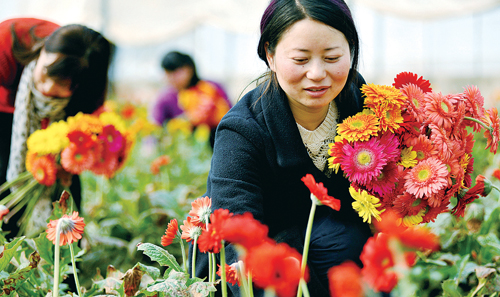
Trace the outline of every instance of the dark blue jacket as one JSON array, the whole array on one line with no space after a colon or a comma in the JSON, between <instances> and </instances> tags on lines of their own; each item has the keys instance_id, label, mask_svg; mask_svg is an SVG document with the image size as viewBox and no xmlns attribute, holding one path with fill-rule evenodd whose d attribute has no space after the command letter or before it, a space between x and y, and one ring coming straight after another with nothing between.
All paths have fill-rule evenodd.
<instances>
[{"instance_id":1,"label":"dark blue jacket","mask_svg":"<svg viewBox=\"0 0 500 297\"><path fill-rule=\"evenodd\" d=\"M224 117L217 128L214 151L207 186L207 196L211 197L213 209L223 208L235 213L251 212L254 217L269 227L269 237L281 242L285 242L302 253L306 226L311 206L310 192L300 179L308 173L312 174L317 182L322 182L328 190L328 194L341 200L341 211L335 211L326 206L317 206L308 260L312 280L308 284L311 296L328 296L327 270L332 266L340 264L347 259L351 259L360 264L359 255L365 242L371 234L368 225L363 223L350 204L354 201L348 191L349 183L340 172L328 177L314 165L304 146L285 94L280 88L272 88L263 94L266 83L247 93ZM362 110L363 100L359 89L365 81L359 74L356 84L352 84L347 96L337 102L340 117L339 121ZM201 277L207 276L207 255L197 253L197 275ZM238 259L233 249L229 246L226 253L228 265L234 262ZM231 289L237 297L238 287Z\"/></svg>"}]
</instances>

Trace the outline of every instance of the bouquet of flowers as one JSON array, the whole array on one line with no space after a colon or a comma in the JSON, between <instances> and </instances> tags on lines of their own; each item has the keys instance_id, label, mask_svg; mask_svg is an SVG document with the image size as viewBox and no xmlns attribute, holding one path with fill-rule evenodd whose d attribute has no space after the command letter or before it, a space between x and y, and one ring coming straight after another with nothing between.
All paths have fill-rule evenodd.
<instances>
[{"instance_id":1,"label":"bouquet of flowers","mask_svg":"<svg viewBox=\"0 0 500 297\"><path fill-rule=\"evenodd\" d=\"M25 224L39 198L43 195L52 196L60 193L54 193L59 185L64 189L69 189L73 175L88 171L111 178L123 165L130 151L134 141L133 134L128 131L124 121L114 112L104 112L99 115L92 115L80 113L64 121L54 122L45 129L35 131L27 140L26 171L13 180L5 183L0 188L0 193L10 188L12 192L0 201L0 205L4 206L11 211L3 218L8 219L24 207L27 207L22 220Z\"/></svg>"},{"instance_id":2,"label":"bouquet of flowers","mask_svg":"<svg viewBox=\"0 0 500 297\"><path fill-rule=\"evenodd\" d=\"M380 221L380 213L389 208L399 215L403 224L407 226L434 221L438 214L449 211L454 197L457 201L451 212L457 216L463 216L466 205L480 196L489 182L481 175L476 180L476 185L472 187L471 175L474 162L472 151L474 144L474 134L483 130L491 153L496 153L500 136L500 121L496 108L484 109L484 99L476 86L466 86L463 93L446 95L433 91L428 80L408 72L403 72L397 75L392 86L370 84L364 85L361 89L365 97L364 110L354 116L347 118L337 126L337 136L334 143L330 144L329 166L335 170L341 169L351 183L350 193L355 200L353 206L364 220L370 222L372 217Z\"/></svg>"}]
</instances>

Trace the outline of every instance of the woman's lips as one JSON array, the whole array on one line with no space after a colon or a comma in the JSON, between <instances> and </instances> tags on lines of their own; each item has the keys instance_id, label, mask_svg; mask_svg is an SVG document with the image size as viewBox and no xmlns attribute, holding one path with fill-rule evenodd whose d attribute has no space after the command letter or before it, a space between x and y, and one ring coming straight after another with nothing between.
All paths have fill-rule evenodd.
<instances>
[{"instance_id":1,"label":"woman's lips","mask_svg":"<svg viewBox=\"0 0 500 297\"><path fill-rule=\"evenodd\" d=\"M320 97L324 95L328 91L329 87L324 86L320 86L318 87L314 87L306 88L305 91L312 97Z\"/></svg>"}]
</instances>

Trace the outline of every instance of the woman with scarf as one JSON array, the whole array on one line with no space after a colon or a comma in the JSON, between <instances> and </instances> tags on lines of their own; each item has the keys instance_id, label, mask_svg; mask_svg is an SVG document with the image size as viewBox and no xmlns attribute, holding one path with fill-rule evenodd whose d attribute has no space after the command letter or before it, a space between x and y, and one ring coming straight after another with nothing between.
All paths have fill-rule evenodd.
<instances>
[{"instance_id":1,"label":"woman with scarf","mask_svg":"<svg viewBox=\"0 0 500 297\"><path fill-rule=\"evenodd\" d=\"M85 26L75 24L63 26L44 20L32 18L16 18L0 22L0 178L0 183L11 180L26 170L25 163L27 149L26 140L34 131L46 128L50 123L64 119L79 112L92 113L102 106L106 96L108 81L108 70L112 55L113 45L99 33ZM1 227L5 231L11 231L9 237L17 236L18 221L23 212L19 212ZM73 176L72 192L76 207L80 206L80 186L78 176Z\"/></svg>"}]
</instances>

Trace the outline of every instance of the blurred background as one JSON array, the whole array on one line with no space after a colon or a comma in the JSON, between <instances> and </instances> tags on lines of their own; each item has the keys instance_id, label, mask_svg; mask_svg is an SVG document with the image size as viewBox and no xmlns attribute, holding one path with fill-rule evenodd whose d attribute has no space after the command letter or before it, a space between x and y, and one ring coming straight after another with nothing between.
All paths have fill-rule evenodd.
<instances>
[{"instance_id":1,"label":"blurred background","mask_svg":"<svg viewBox=\"0 0 500 297\"><path fill-rule=\"evenodd\" d=\"M239 98L245 87L266 70L265 64L259 60L256 51L259 34L260 18L269 0L108 0L0 0L0 20L16 17L33 17L44 18L60 24L81 23L101 32L117 46L111 77L116 97L120 100L149 104L155 100L158 92L166 84L160 64L161 58L167 51L176 50L184 51L194 57L200 77L221 82L234 102ZM477 85L485 98L485 108L500 100L500 0L347 0L359 30L361 45L360 71L368 82L380 84L392 84L395 75L403 71L414 72L430 80L434 89L446 93L460 93L466 85Z\"/></svg>"}]
</instances>

